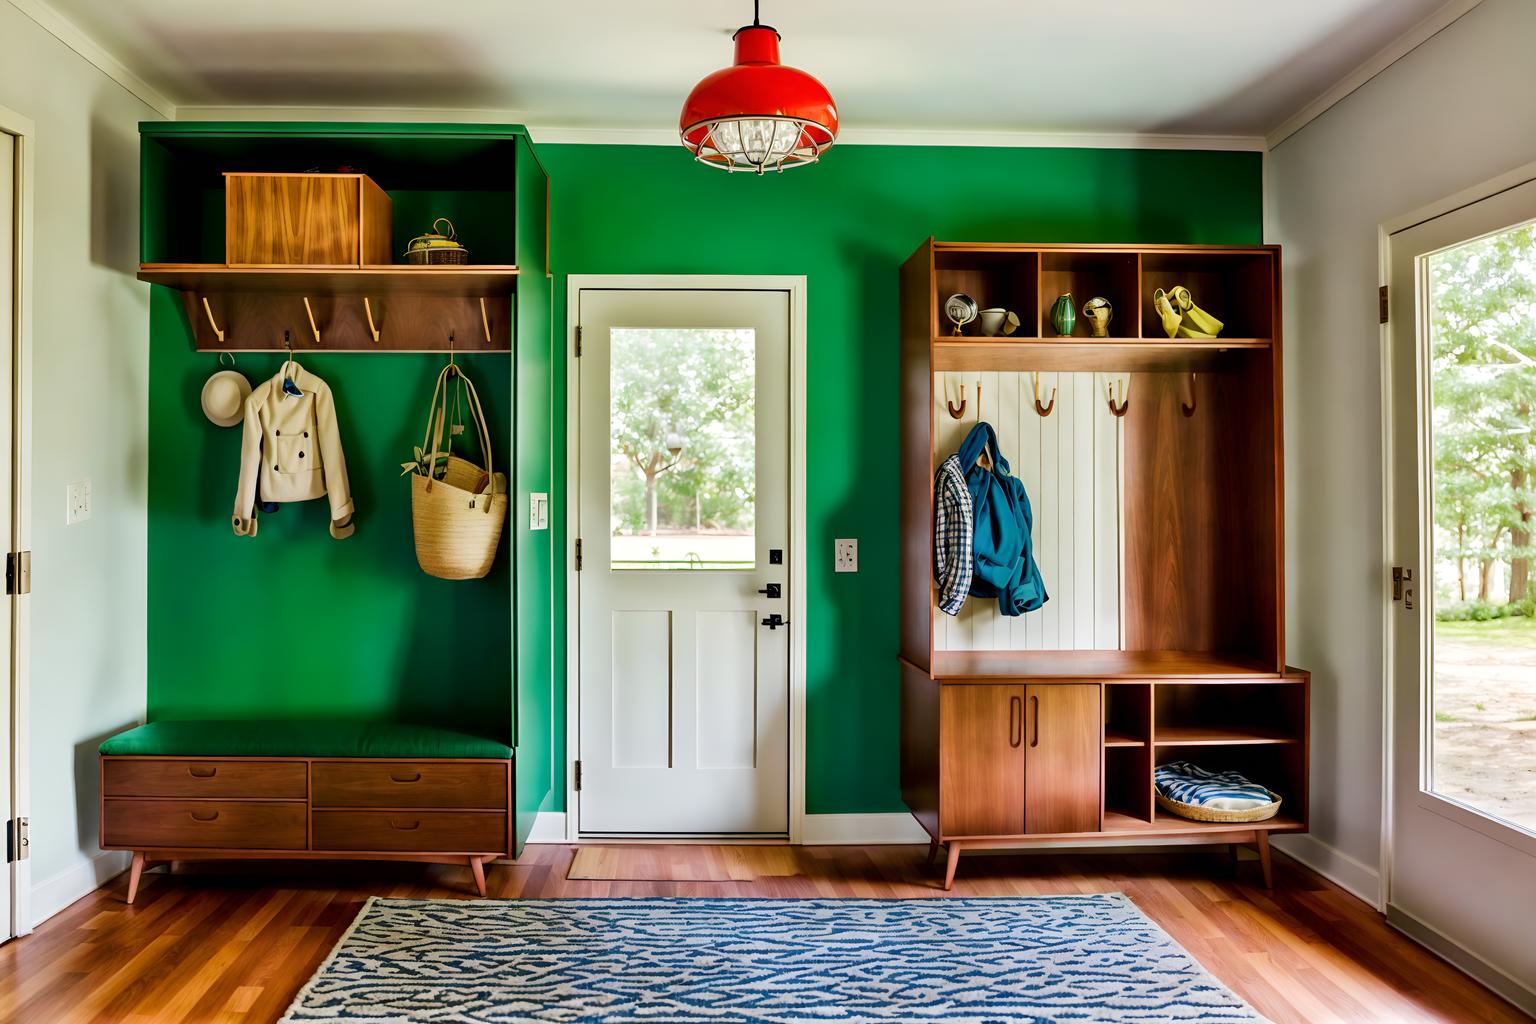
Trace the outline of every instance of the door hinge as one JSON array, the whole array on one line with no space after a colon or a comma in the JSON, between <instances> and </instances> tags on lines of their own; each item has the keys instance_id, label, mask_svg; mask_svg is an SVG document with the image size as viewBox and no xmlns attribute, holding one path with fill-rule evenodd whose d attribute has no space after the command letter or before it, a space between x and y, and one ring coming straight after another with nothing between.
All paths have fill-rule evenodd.
<instances>
[{"instance_id":1,"label":"door hinge","mask_svg":"<svg viewBox=\"0 0 1536 1024\"><path fill-rule=\"evenodd\" d=\"M579 538L575 540L575 568L578 572L582 571L583 565L583 559L582 540Z\"/></svg>"},{"instance_id":2,"label":"door hinge","mask_svg":"<svg viewBox=\"0 0 1536 1024\"><path fill-rule=\"evenodd\" d=\"M31 586L31 551L7 553L6 564L6 595L30 594Z\"/></svg>"},{"instance_id":3,"label":"door hinge","mask_svg":"<svg viewBox=\"0 0 1536 1024\"><path fill-rule=\"evenodd\" d=\"M579 359L582 355L582 351L583 329L581 325L577 325L575 333L575 356Z\"/></svg>"},{"instance_id":4,"label":"door hinge","mask_svg":"<svg viewBox=\"0 0 1536 1024\"><path fill-rule=\"evenodd\" d=\"M6 822L6 862L11 863L22 860L28 859L30 850L29 825L29 818L21 817Z\"/></svg>"},{"instance_id":5,"label":"door hinge","mask_svg":"<svg viewBox=\"0 0 1536 1024\"><path fill-rule=\"evenodd\" d=\"M574 760L574 790L580 792L582 788L582 764L581 760Z\"/></svg>"},{"instance_id":6,"label":"door hinge","mask_svg":"<svg viewBox=\"0 0 1536 1024\"><path fill-rule=\"evenodd\" d=\"M1379 323L1383 325L1389 323L1389 289L1387 285L1381 285L1379 289Z\"/></svg>"},{"instance_id":7,"label":"door hinge","mask_svg":"<svg viewBox=\"0 0 1536 1024\"><path fill-rule=\"evenodd\" d=\"M1406 610L1413 610L1413 591L1411 585L1413 578L1412 570L1398 566L1394 566L1391 571L1392 589L1392 598L1394 602L1403 601Z\"/></svg>"}]
</instances>

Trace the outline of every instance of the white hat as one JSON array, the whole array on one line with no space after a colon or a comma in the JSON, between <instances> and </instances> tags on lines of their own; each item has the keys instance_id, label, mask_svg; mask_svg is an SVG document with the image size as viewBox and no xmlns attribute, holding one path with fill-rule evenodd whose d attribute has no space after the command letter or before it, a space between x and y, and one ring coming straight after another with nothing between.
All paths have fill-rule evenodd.
<instances>
[{"instance_id":1,"label":"white hat","mask_svg":"<svg viewBox=\"0 0 1536 1024\"><path fill-rule=\"evenodd\" d=\"M217 372L209 378L202 389L201 402L203 412L211 422L220 427L230 427L239 424L243 417L243 406L251 391L250 383L243 375L234 370L225 369Z\"/></svg>"}]
</instances>

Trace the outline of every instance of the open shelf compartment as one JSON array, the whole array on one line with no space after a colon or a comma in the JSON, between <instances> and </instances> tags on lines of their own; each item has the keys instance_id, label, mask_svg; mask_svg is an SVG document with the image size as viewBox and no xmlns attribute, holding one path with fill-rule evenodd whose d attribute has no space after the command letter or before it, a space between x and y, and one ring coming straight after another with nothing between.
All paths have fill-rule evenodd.
<instances>
[{"instance_id":1,"label":"open shelf compartment","mask_svg":"<svg viewBox=\"0 0 1536 1024\"><path fill-rule=\"evenodd\" d=\"M1158 288L1167 291L1182 285L1190 290L1194 305L1224 323L1220 337L1271 339L1276 335L1276 259L1270 251L1254 252L1148 252L1141 255L1140 313L1144 336L1166 337L1161 318L1154 308L1153 297Z\"/></svg>"},{"instance_id":2,"label":"open shelf compartment","mask_svg":"<svg viewBox=\"0 0 1536 1024\"><path fill-rule=\"evenodd\" d=\"M1041 337L1047 340L1061 337L1051 323L1050 310L1060 295L1071 293L1077 315L1070 337L1087 339L1092 336L1091 324L1081 313L1083 305L1093 297L1103 297L1111 303L1112 316L1107 329L1109 338L1137 338L1142 334L1137 301L1139 262L1137 253L1106 251L1076 252L1047 251L1040 254L1040 275L1039 298Z\"/></svg>"},{"instance_id":3,"label":"open shelf compartment","mask_svg":"<svg viewBox=\"0 0 1536 1024\"><path fill-rule=\"evenodd\" d=\"M979 309L1000 308L1014 312L1019 318L1019 327L1012 335L997 336L995 343L1007 344L1009 340L1037 339L1040 335L1038 300L1039 256L1034 252L991 251L969 252L946 251L935 253L935 336L953 341L983 337L978 320L967 324L955 336L955 325L945 314L945 305L951 294L965 294L975 300Z\"/></svg>"}]
</instances>

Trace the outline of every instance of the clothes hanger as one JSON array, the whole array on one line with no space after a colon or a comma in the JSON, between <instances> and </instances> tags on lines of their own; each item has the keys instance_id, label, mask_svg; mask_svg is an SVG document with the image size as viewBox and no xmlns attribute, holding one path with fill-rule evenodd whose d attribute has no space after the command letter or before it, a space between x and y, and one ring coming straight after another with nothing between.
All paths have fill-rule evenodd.
<instances>
[{"instance_id":1,"label":"clothes hanger","mask_svg":"<svg viewBox=\"0 0 1536 1024\"><path fill-rule=\"evenodd\" d=\"M292 378L292 369L299 366L292 358L291 333L285 328L284 333L284 346L286 357L280 371L283 375L282 392L287 397L302 397L303 393L298 387Z\"/></svg>"}]
</instances>

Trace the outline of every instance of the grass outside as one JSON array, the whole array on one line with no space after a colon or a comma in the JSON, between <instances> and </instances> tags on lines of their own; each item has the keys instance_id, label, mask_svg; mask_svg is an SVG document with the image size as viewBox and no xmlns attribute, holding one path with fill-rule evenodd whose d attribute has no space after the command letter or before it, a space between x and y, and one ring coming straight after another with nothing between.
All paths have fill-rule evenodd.
<instances>
[{"instance_id":1,"label":"grass outside","mask_svg":"<svg viewBox=\"0 0 1536 1024\"><path fill-rule=\"evenodd\" d=\"M1435 622L1434 671L1433 789L1437 792L1536 833L1536 618L1515 617L1484 621Z\"/></svg>"}]
</instances>

